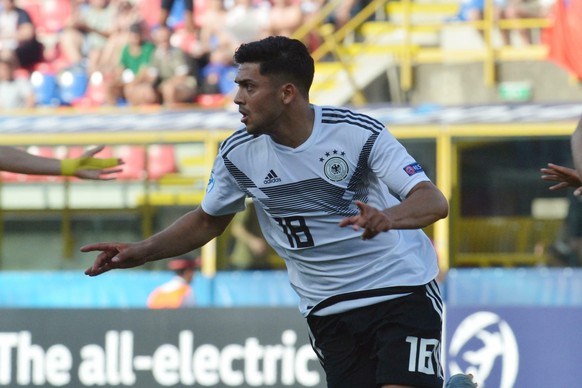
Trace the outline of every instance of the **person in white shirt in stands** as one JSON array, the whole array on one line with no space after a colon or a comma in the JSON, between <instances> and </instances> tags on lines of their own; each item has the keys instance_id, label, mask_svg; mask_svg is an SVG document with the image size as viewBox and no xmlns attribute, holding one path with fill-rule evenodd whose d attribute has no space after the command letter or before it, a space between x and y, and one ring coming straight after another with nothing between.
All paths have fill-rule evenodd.
<instances>
[{"instance_id":1,"label":"person in white shirt in stands","mask_svg":"<svg viewBox=\"0 0 582 388\"><path fill-rule=\"evenodd\" d=\"M30 69L35 65L43 61L44 57L44 45L37 39L35 26L27 11L17 6L15 0L0 0L0 54L4 57L8 56L17 62L17 66Z\"/></svg>"},{"instance_id":2,"label":"person in white shirt in stands","mask_svg":"<svg viewBox=\"0 0 582 388\"><path fill-rule=\"evenodd\" d=\"M16 67L14 59L10 58L5 58L0 56L0 111L24 108L33 108L36 104L36 100L33 87L28 77L16 77L15 71Z\"/></svg>"},{"instance_id":3,"label":"person in white shirt in stands","mask_svg":"<svg viewBox=\"0 0 582 388\"><path fill-rule=\"evenodd\" d=\"M325 370L328 388L391 388L415 387L442 388L444 382L440 356L443 302L435 279L438 273L437 256L430 239L421 229L448 215L448 202L439 189L429 180L423 169L382 123L366 115L343 108L312 105L309 100L309 91L314 75L314 62L303 42L280 36L273 36L240 45L233 57L239 68L235 80L239 88L234 99L242 118L242 126L223 142L216 157L205 197L199 207L187 213L164 230L140 242L130 243L109 242L89 244L81 248L82 252L99 251L92 266L84 272L91 277L118 268L131 268L153 261L185 254L202 246L223 232L236 213L245 209L245 198L250 197L253 201L264 237L286 263L290 283L299 296L299 310L307 320L312 345Z\"/></svg>"}]
</instances>

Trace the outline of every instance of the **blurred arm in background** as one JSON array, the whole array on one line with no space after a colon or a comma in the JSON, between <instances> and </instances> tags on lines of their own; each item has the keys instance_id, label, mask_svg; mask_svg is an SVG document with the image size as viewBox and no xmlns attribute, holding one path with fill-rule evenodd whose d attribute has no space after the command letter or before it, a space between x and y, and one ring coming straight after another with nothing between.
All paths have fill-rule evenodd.
<instances>
[{"instance_id":1,"label":"blurred arm in background","mask_svg":"<svg viewBox=\"0 0 582 388\"><path fill-rule=\"evenodd\" d=\"M23 150L14 147L6 146L0 146L0 170L23 174L40 175L56 175L73 176L84 179L103 180L109 180L115 177L111 175L122 170L119 168L113 168L123 165L123 160L115 158L94 158L93 156L102 150L103 146L93 148L87 151L79 158L63 159L50 158L33 155Z\"/></svg>"},{"instance_id":2,"label":"blurred arm in background","mask_svg":"<svg viewBox=\"0 0 582 388\"><path fill-rule=\"evenodd\" d=\"M571 136L571 144L572 156L575 168L574 169L558 165L552 163L548 163L548 167L541 169L542 174L541 179L546 181L559 182L548 188L551 190L556 190L571 187L575 188L574 195L578 196L582 196L582 181L580 177L582 176L582 116L575 130Z\"/></svg>"}]
</instances>

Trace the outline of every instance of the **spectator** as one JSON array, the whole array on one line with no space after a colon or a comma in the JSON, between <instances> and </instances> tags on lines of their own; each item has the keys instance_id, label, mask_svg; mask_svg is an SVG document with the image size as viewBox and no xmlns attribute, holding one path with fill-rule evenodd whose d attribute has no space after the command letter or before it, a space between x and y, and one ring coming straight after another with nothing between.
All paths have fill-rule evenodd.
<instances>
[{"instance_id":1,"label":"spectator","mask_svg":"<svg viewBox=\"0 0 582 388\"><path fill-rule=\"evenodd\" d=\"M183 18L185 30L189 33L195 33L194 18L194 13L193 0L177 0L179 1L183 1L184 9L184 18ZM169 27L167 23L170 14L173 7L175 3L175 0L161 0L161 9L159 21L159 25Z\"/></svg>"},{"instance_id":2,"label":"spectator","mask_svg":"<svg viewBox=\"0 0 582 388\"><path fill-rule=\"evenodd\" d=\"M493 14L494 20L509 19L548 17L552 0L493 0ZM477 21L483 19L484 14L485 0L462 0L460 11L456 19L466 21ZM523 43L528 44L532 44L531 31L528 29L518 29L517 31ZM508 45L512 44L511 37L511 29L501 29L500 32L503 44ZM478 31L483 34L482 30Z\"/></svg>"},{"instance_id":3,"label":"spectator","mask_svg":"<svg viewBox=\"0 0 582 388\"><path fill-rule=\"evenodd\" d=\"M193 260L186 258L179 258L171 260L168 264L168 268L174 272L175 276L167 282L157 287L149 296L147 302L147 306L152 309L175 308L194 307L196 303L195 295L191 284L195 276L196 270L200 268L201 259L199 257Z\"/></svg>"},{"instance_id":4,"label":"spectator","mask_svg":"<svg viewBox=\"0 0 582 388\"><path fill-rule=\"evenodd\" d=\"M545 18L549 16L551 7L553 1L539 0L508 0L502 12L502 18L507 19L541 18ZM522 43L527 45L532 44L532 40L531 29L522 28L515 30L520 38ZM511 30L504 29L500 31L502 32L503 40L506 45L511 43Z\"/></svg>"},{"instance_id":5,"label":"spectator","mask_svg":"<svg viewBox=\"0 0 582 388\"><path fill-rule=\"evenodd\" d=\"M136 76L135 80L125 87L125 95L130 105L138 105L163 103L169 105L180 103L192 102L196 94L197 86L195 77L191 76L186 54L180 49L170 45L171 31L169 27L161 26L154 33L156 46L150 62L147 66L142 66Z\"/></svg>"},{"instance_id":6,"label":"spectator","mask_svg":"<svg viewBox=\"0 0 582 388\"><path fill-rule=\"evenodd\" d=\"M196 45L194 50L190 52L191 57L193 61L193 71L197 79L197 82L202 88L205 83L203 76L203 70L210 62L211 53L215 51L224 44L227 48L230 57L235 48L234 43L230 37L225 31L223 27L225 24L227 12L224 6L223 0L209 0L205 13L200 25L198 44Z\"/></svg>"},{"instance_id":7,"label":"spectator","mask_svg":"<svg viewBox=\"0 0 582 388\"><path fill-rule=\"evenodd\" d=\"M142 68L146 68L150 64L152 55L155 49L154 44L144 39L143 34L143 23L135 23L130 28L129 41L124 47L122 51L120 63L112 73L106 77L106 100L108 105L116 105L120 99L126 99L125 90L127 86L136 82L136 77Z\"/></svg>"},{"instance_id":8,"label":"spectator","mask_svg":"<svg viewBox=\"0 0 582 388\"><path fill-rule=\"evenodd\" d=\"M271 267L268 260L271 250L262 234L253 203L249 203L244 211L236 214L231 223L231 232L234 242L230 256L230 265L232 269L239 270L249 270L268 269Z\"/></svg>"},{"instance_id":9,"label":"spectator","mask_svg":"<svg viewBox=\"0 0 582 388\"><path fill-rule=\"evenodd\" d=\"M366 6L370 3L370 0L346 0L342 1L332 16L333 22L335 24L335 28L339 29L344 26L347 22L357 14Z\"/></svg>"},{"instance_id":10,"label":"spectator","mask_svg":"<svg viewBox=\"0 0 582 388\"><path fill-rule=\"evenodd\" d=\"M325 4L325 0L302 0L300 2L303 15L304 22L307 24L312 23L315 21L319 20L319 13L321 9ZM323 39L317 30L317 28L315 28L307 35L305 43L311 52L315 51L322 43Z\"/></svg>"},{"instance_id":11,"label":"spectator","mask_svg":"<svg viewBox=\"0 0 582 388\"><path fill-rule=\"evenodd\" d=\"M102 66L100 70L106 72L111 70L119 63L122 51L125 46L129 41L130 31L130 27L135 24L142 24L143 30L144 38L149 39L149 33L138 9L131 1L125 0L117 1L113 0L111 4L114 8L115 12L113 16L113 30L108 38L103 50L102 58L101 62Z\"/></svg>"},{"instance_id":12,"label":"spectator","mask_svg":"<svg viewBox=\"0 0 582 388\"><path fill-rule=\"evenodd\" d=\"M269 20L268 35L277 35L290 37L302 24L304 21L304 17L303 12L299 3L293 0L272 0L272 6L269 13Z\"/></svg>"},{"instance_id":13,"label":"spectator","mask_svg":"<svg viewBox=\"0 0 582 388\"><path fill-rule=\"evenodd\" d=\"M14 58L4 58L0 57L0 110L7 110L21 108L31 108L35 106L35 97L33 88L30 82L29 78L19 77L15 77L15 64Z\"/></svg>"},{"instance_id":14,"label":"spectator","mask_svg":"<svg viewBox=\"0 0 582 388\"><path fill-rule=\"evenodd\" d=\"M268 8L261 6L254 6L252 0L235 0L233 6L227 10L226 18L224 28L236 47L241 44L259 39L267 34L269 18Z\"/></svg>"},{"instance_id":15,"label":"spectator","mask_svg":"<svg viewBox=\"0 0 582 388\"><path fill-rule=\"evenodd\" d=\"M60 48L65 59L73 66L84 66L85 59L88 61L87 66L87 72L91 74L110 64L106 63L105 59L102 55L108 39L114 31L114 22L115 8L111 5L109 0L89 0L89 4L76 4L71 17L62 33L60 40Z\"/></svg>"},{"instance_id":16,"label":"spectator","mask_svg":"<svg viewBox=\"0 0 582 388\"><path fill-rule=\"evenodd\" d=\"M485 0L461 0L460 9L458 13L453 19L453 21L461 21L476 22L482 20L484 16ZM505 5L506 0L493 0L493 7L494 19L497 20L501 19ZM502 37L505 42L508 38L508 34L502 31ZM485 35L482 29L477 30L481 36Z\"/></svg>"},{"instance_id":17,"label":"spectator","mask_svg":"<svg viewBox=\"0 0 582 388\"><path fill-rule=\"evenodd\" d=\"M0 15L0 54L4 57L11 56L16 62L17 66L29 69L36 64L43 60L43 55L44 47L37 39L35 27L30 16L24 9L17 7L14 0L1 0Z\"/></svg>"},{"instance_id":18,"label":"spectator","mask_svg":"<svg viewBox=\"0 0 582 388\"><path fill-rule=\"evenodd\" d=\"M232 43L232 40L223 27L226 23L227 13L223 0L209 0L208 7L204 13L204 17L200 26L198 50L195 56L198 57L206 56L216 47L222 42ZM232 44L233 51L235 47L234 44Z\"/></svg>"},{"instance_id":19,"label":"spectator","mask_svg":"<svg viewBox=\"0 0 582 388\"><path fill-rule=\"evenodd\" d=\"M202 78L201 92L205 94L216 94L229 95L235 88L234 78L236 71L236 67L233 62L231 46L226 42L221 42L218 46L214 48L210 55L209 62L202 70L201 78Z\"/></svg>"}]
</instances>

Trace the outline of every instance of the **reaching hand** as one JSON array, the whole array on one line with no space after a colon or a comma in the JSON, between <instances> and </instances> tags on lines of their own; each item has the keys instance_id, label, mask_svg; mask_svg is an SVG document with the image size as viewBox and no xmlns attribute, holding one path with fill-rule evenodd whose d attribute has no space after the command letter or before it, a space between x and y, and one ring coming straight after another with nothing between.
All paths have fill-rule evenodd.
<instances>
[{"instance_id":1,"label":"reaching hand","mask_svg":"<svg viewBox=\"0 0 582 388\"><path fill-rule=\"evenodd\" d=\"M582 195L582 182L579 175L575 169L570 168L550 163L548 163L548 167L539 169L542 173L541 178L543 180L557 183L549 187L550 190L557 190L569 187L575 188L574 195Z\"/></svg>"},{"instance_id":2,"label":"reaching hand","mask_svg":"<svg viewBox=\"0 0 582 388\"><path fill-rule=\"evenodd\" d=\"M103 180L111 180L116 178L110 175L122 171L122 168L112 168L123 165L123 160L116 158L95 158L94 155L103 150L104 146L99 146L86 151L80 158L64 159L61 162L61 174L67 176L75 176L82 179Z\"/></svg>"},{"instance_id":3,"label":"reaching hand","mask_svg":"<svg viewBox=\"0 0 582 388\"><path fill-rule=\"evenodd\" d=\"M391 229L391 221L387 215L381 211L371 206L359 201L355 201L360 211L360 214L355 216L345 218L340 221L339 225L340 227L351 226L354 230L359 231L361 227L365 229L361 237L365 240L370 239L374 237L381 232L385 232Z\"/></svg>"},{"instance_id":4,"label":"reaching hand","mask_svg":"<svg viewBox=\"0 0 582 388\"><path fill-rule=\"evenodd\" d=\"M93 276L99 275L112 269L131 268L145 264L147 261L144 256L139 254L138 245L136 244L118 243L97 243L84 246L80 248L81 252L101 251L97 257L92 267L88 268L85 272L86 275Z\"/></svg>"}]
</instances>

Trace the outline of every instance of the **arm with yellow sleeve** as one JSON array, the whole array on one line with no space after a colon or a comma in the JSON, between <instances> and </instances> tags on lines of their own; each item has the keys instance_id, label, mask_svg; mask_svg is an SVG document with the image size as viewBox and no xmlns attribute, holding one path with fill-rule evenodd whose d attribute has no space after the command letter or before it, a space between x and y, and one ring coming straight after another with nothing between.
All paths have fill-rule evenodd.
<instances>
[{"instance_id":1,"label":"arm with yellow sleeve","mask_svg":"<svg viewBox=\"0 0 582 388\"><path fill-rule=\"evenodd\" d=\"M96 147L88 150L78 158L60 159L37 156L20 149L8 146L0 146L0 170L23 174L36 175L51 175L74 176L82 179L105 180L115 179L114 174L121 171L122 160L117 158L98 158L93 156L103 150L104 146Z\"/></svg>"}]
</instances>

